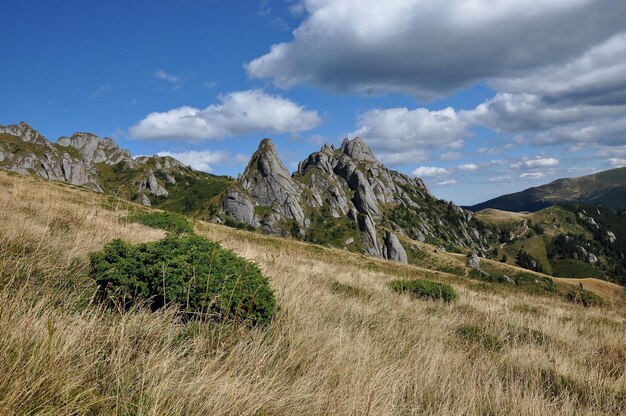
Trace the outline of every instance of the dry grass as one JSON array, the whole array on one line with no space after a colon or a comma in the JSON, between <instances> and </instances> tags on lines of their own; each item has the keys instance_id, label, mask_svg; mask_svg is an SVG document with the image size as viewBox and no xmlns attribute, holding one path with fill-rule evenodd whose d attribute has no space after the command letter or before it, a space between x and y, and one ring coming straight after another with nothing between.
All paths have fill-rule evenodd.
<instances>
[{"instance_id":1,"label":"dry grass","mask_svg":"<svg viewBox=\"0 0 626 416\"><path fill-rule=\"evenodd\" d=\"M212 324L181 324L169 312L151 313L139 309L125 314L104 310L89 303L94 288L87 277L87 254L116 236L131 241L147 241L160 238L162 233L144 227L124 225L125 203L112 204L103 197L65 186L0 174L0 280L4 288L0 295L0 414L173 414L292 415L344 414L399 415L405 414L456 415L555 415L620 414L626 406L626 312L620 307L586 309L554 299L513 292L474 291L475 283L455 276L371 259L343 252L202 223L196 225L198 231L258 263L270 278L282 309L276 321L263 331ZM456 287L461 299L452 304L415 300L388 290L386 282L399 276L444 280Z\"/></svg>"}]
</instances>

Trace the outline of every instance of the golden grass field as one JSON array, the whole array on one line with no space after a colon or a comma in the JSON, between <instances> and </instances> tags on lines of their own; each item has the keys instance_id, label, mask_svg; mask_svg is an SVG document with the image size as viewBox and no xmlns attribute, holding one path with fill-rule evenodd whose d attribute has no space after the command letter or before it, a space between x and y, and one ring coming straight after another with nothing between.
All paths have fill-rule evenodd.
<instances>
[{"instance_id":1,"label":"golden grass field","mask_svg":"<svg viewBox=\"0 0 626 416\"><path fill-rule=\"evenodd\" d=\"M341 251L198 222L196 231L257 262L270 280L281 308L274 322L264 329L249 329L226 324L177 322L172 311L153 313L140 308L126 313L101 308L92 302L95 286L88 277L88 254L116 237L135 242L160 239L163 232L124 222L128 209L140 209L126 202L65 185L0 173L0 414L225 415L620 415L626 408L626 309L619 295L605 307L584 308L553 296L535 296L513 289L504 289L442 272L391 263ZM392 292L385 283L398 276L446 281L455 287L460 299L452 304L417 300Z\"/></svg>"}]
</instances>

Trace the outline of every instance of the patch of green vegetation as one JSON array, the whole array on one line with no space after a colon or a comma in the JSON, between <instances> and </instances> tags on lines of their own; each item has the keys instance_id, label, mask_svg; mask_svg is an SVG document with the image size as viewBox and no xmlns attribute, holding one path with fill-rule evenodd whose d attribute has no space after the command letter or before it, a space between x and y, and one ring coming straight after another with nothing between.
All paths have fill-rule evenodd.
<instances>
[{"instance_id":1,"label":"patch of green vegetation","mask_svg":"<svg viewBox=\"0 0 626 416\"><path fill-rule=\"evenodd\" d=\"M496 352L501 351L504 347L504 341L499 337L488 332L482 328L474 325L464 324L457 328L456 333L459 339L467 345L478 347L486 350Z\"/></svg>"},{"instance_id":2,"label":"patch of green vegetation","mask_svg":"<svg viewBox=\"0 0 626 416\"><path fill-rule=\"evenodd\" d=\"M553 280L548 277L539 276L532 273L520 272L512 276L517 286L530 293L539 294L552 293L556 293L556 287Z\"/></svg>"},{"instance_id":3,"label":"patch of green vegetation","mask_svg":"<svg viewBox=\"0 0 626 416\"><path fill-rule=\"evenodd\" d=\"M450 302L456 300L458 296L453 288L448 284L419 279L414 280L402 279L390 281L388 286L393 290L400 293L408 294L413 297L424 299L442 300L446 302Z\"/></svg>"},{"instance_id":4,"label":"patch of green vegetation","mask_svg":"<svg viewBox=\"0 0 626 416\"><path fill-rule=\"evenodd\" d=\"M41 145L25 142L18 137L13 136L9 134L4 133L0 133L0 142L5 143L5 149L6 153L11 153L17 155L21 155L34 154L38 158L43 158L45 153L50 149Z\"/></svg>"},{"instance_id":5,"label":"patch of green vegetation","mask_svg":"<svg viewBox=\"0 0 626 416\"><path fill-rule=\"evenodd\" d=\"M521 267L530 270L538 272L542 272L543 268L538 260L533 256L528 253L521 248L516 255L516 264Z\"/></svg>"},{"instance_id":6,"label":"patch of green vegetation","mask_svg":"<svg viewBox=\"0 0 626 416\"><path fill-rule=\"evenodd\" d=\"M578 288L567 293L566 297L570 302L582 305L586 307L595 306L601 306L605 304L605 300L600 296L592 292L582 288Z\"/></svg>"},{"instance_id":7,"label":"patch of green vegetation","mask_svg":"<svg viewBox=\"0 0 626 416\"><path fill-rule=\"evenodd\" d=\"M511 242L505 245L505 253L508 259L516 259L520 251L521 250L528 254L540 266L542 271L548 274L552 274L552 266L548 258L548 254L546 246L546 239L548 238L541 235L536 235L529 238L519 239L513 242Z\"/></svg>"},{"instance_id":8,"label":"patch of green vegetation","mask_svg":"<svg viewBox=\"0 0 626 416\"><path fill-rule=\"evenodd\" d=\"M133 214L128 217L128 221L135 222L154 228L162 229L169 232L180 233L193 233L194 231L192 225L186 217L181 214L170 212L142 212Z\"/></svg>"},{"instance_id":9,"label":"patch of green vegetation","mask_svg":"<svg viewBox=\"0 0 626 416\"><path fill-rule=\"evenodd\" d=\"M322 245L328 245L340 248L346 247L349 251L362 252L362 244L358 224L344 216L337 218L332 217L329 206L325 205L316 210L311 210L311 226L307 229L304 241ZM351 238L353 242L347 246L345 242Z\"/></svg>"},{"instance_id":10,"label":"patch of green vegetation","mask_svg":"<svg viewBox=\"0 0 626 416\"><path fill-rule=\"evenodd\" d=\"M602 279L606 278L603 272L593 265L576 259L552 259L553 275L559 277L572 277L577 278L586 277L590 277Z\"/></svg>"},{"instance_id":11,"label":"patch of green vegetation","mask_svg":"<svg viewBox=\"0 0 626 416\"><path fill-rule=\"evenodd\" d=\"M269 323L276 310L276 301L267 279L256 264L240 257L231 251L222 248L219 244L194 235L180 236L171 234L161 241L134 245L128 244L121 240L115 240L105 246L102 251L90 254L91 275L96 282L103 301L125 309L147 302L153 311L168 305L175 307L188 318L231 320L252 325Z\"/></svg>"},{"instance_id":12,"label":"patch of green vegetation","mask_svg":"<svg viewBox=\"0 0 626 416\"><path fill-rule=\"evenodd\" d=\"M185 167L184 173L174 172L170 173L176 181L176 185L167 185L169 196L153 205L173 211L196 215L204 213L209 209L209 207L216 204L218 198L234 181L230 178L221 176L217 176L202 172L193 171ZM164 175L161 171L154 174L164 180ZM211 219L209 218L200 217L206 219Z\"/></svg>"},{"instance_id":13,"label":"patch of green vegetation","mask_svg":"<svg viewBox=\"0 0 626 416\"><path fill-rule=\"evenodd\" d=\"M256 215L262 217L266 216L271 215L272 211L272 208L258 205L257 204L254 208L254 211Z\"/></svg>"}]
</instances>

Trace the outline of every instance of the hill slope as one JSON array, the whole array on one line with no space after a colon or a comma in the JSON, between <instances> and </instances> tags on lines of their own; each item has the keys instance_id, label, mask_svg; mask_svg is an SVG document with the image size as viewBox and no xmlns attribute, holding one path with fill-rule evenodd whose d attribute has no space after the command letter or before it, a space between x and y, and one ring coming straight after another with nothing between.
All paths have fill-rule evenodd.
<instances>
[{"instance_id":1,"label":"hill slope","mask_svg":"<svg viewBox=\"0 0 626 416\"><path fill-rule=\"evenodd\" d=\"M608 280L622 284L626 284L626 256L626 210L613 210L603 207L593 207L565 205L550 207L531 214L512 213L491 209L478 212L476 216L482 220L491 223L499 228L499 240L498 257L509 264L519 263L521 252L528 254L540 266L535 268L556 277L576 278L591 277Z\"/></svg>"},{"instance_id":2,"label":"hill slope","mask_svg":"<svg viewBox=\"0 0 626 416\"><path fill-rule=\"evenodd\" d=\"M530 188L520 192L504 195L466 208L472 211L478 211L489 208L506 211L517 212L527 211L534 212L555 204L568 204L599 205L616 209L626 209L626 168L618 168L576 178L560 179L542 186Z\"/></svg>"},{"instance_id":3,"label":"hill slope","mask_svg":"<svg viewBox=\"0 0 626 416\"><path fill-rule=\"evenodd\" d=\"M197 232L217 241L259 264L271 281L282 310L266 330L251 330L206 322L182 324L168 312L153 313L143 309L122 313L100 309L92 304L94 284L88 277L88 253L116 237L135 242L161 239L162 232L126 222L127 211L151 209L63 184L0 172L0 305L0 355L11 358L0 360L0 414L212 414L216 415L367 414L619 414L626 405L625 309L618 304L601 308L587 308L567 303L557 295L532 295L514 287L469 280L461 275L438 272L299 242L196 221ZM386 283L397 277L426 278L450 283L459 293L459 301L449 304L417 300L391 291ZM457 256L439 252L434 259Z\"/></svg>"}]
</instances>

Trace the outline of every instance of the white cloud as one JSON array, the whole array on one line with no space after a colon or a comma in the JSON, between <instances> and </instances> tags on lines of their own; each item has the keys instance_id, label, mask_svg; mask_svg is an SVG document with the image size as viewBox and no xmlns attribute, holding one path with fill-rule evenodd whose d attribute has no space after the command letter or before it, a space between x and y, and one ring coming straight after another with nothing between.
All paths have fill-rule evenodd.
<instances>
[{"instance_id":1,"label":"white cloud","mask_svg":"<svg viewBox=\"0 0 626 416\"><path fill-rule=\"evenodd\" d=\"M170 74L163 70L157 70L153 75L155 78L170 82L171 83L180 83L181 81L180 77Z\"/></svg>"},{"instance_id":2,"label":"white cloud","mask_svg":"<svg viewBox=\"0 0 626 416\"><path fill-rule=\"evenodd\" d=\"M528 173L524 173L520 175L520 178L524 179L528 179L533 180L544 178L546 176L545 173L541 172L530 172Z\"/></svg>"},{"instance_id":3,"label":"white cloud","mask_svg":"<svg viewBox=\"0 0 626 416\"><path fill-rule=\"evenodd\" d=\"M279 134L309 130L319 125L321 120L317 112L308 110L290 100L277 96L267 94L259 90L233 92L219 96L220 104L213 104L202 110L187 106L174 109L164 112L154 112L148 115L138 123L130 128L131 137L147 140L170 139L182 139L190 141L199 141L211 139L219 139L254 133L266 133Z\"/></svg>"},{"instance_id":4,"label":"white cloud","mask_svg":"<svg viewBox=\"0 0 626 416\"><path fill-rule=\"evenodd\" d=\"M550 158L538 157L534 159L530 159L515 163L510 166L515 169L526 168L549 167L554 167L559 166L559 161L554 158Z\"/></svg>"},{"instance_id":5,"label":"white cloud","mask_svg":"<svg viewBox=\"0 0 626 416\"><path fill-rule=\"evenodd\" d=\"M448 186L457 184L457 181L454 179L451 179L436 183L435 185L440 186Z\"/></svg>"},{"instance_id":6,"label":"white cloud","mask_svg":"<svg viewBox=\"0 0 626 416\"><path fill-rule=\"evenodd\" d=\"M222 151L217 151L203 150L201 151L187 151L179 152L163 151L156 153L160 156L167 156L172 157L197 170L208 172L212 172L212 167L216 165L222 165L227 163L246 164L249 158L245 155L241 154L237 154L233 156L230 152Z\"/></svg>"},{"instance_id":7,"label":"white cloud","mask_svg":"<svg viewBox=\"0 0 626 416\"><path fill-rule=\"evenodd\" d=\"M613 167L622 167L626 166L626 159L622 158L611 158L610 157L609 162Z\"/></svg>"},{"instance_id":8,"label":"white cloud","mask_svg":"<svg viewBox=\"0 0 626 416\"><path fill-rule=\"evenodd\" d=\"M286 88L299 84L315 85L338 91L369 93L393 92L410 94L425 99L441 96L485 78L499 78L512 79L553 64L559 64L580 56L591 48L623 30L626 17L626 3L618 0L461 0L444 1L388 0L307 0L302 2L307 12L306 18L294 32L292 41L273 45L268 53L246 64L248 74L253 77L271 79L276 86Z\"/></svg>"},{"instance_id":9,"label":"white cloud","mask_svg":"<svg viewBox=\"0 0 626 416\"><path fill-rule=\"evenodd\" d=\"M467 164L463 164L459 165L457 169L460 171L465 171L469 172L478 170L479 168L479 166L473 163L469 163Z\"/></svg>"},{"instance_id":10,"label":"white cloud","mask_svg":"<svg viewBox=\"0 0 626 416\"><path fill-rule=\"evenodd\" d=\"M423 159L426 150L437 149L456 149L461 147L465 138L470 135L466 124L452 108L434 111L423 108L412 110L405 108L377 109L369 111L360 115L357 122L357 131L350 134L354 136L361 136L386 163L407 164Z\"/></svg>"},{"instance_id":11,"label":"white cloud","mask_svg":"<svg viewBox=\"0 0 626 416\"><path fill-rule=\"evenodd\" d=\"M417 177L428 177L441 176L446 175L450 173L449 171L443 168L437 167L430 167L422 166L415 169L412 174Z\"/></svg>"}]
</instances>

